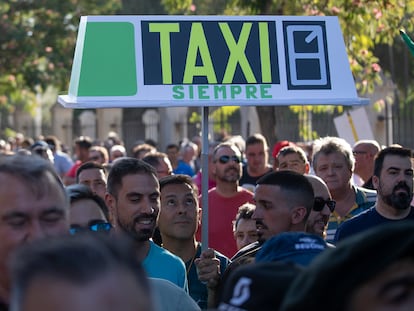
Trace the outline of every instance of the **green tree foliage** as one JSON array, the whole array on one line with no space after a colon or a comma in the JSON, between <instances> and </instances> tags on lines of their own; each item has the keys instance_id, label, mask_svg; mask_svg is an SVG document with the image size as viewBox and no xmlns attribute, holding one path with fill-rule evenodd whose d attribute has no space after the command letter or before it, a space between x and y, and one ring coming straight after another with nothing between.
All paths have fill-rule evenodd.
<instances>
[{"instance_id":1,"label":"green tree foliage","mask_svg":"<svg viewBox=\"0 0 414 311\"><path fill-rule=\"evenodd\" d=\"M41 94L49 86L53 86L60 90L67 89L79 21L82 15L105 14L113 14L121 8L120 0L2 0L0 4L0 107L1 111L13 111L18 105L29 106L37 100L35 94Z\"/></svg>"},{"instance_id":2,"label":"green tree foliage","mask_svg":"<svg viewBox=\"0 0 414 311\"><path fill-rule=\"evenodd\" d=\"M352 72L355 78L357 90L363 96L372 93L376 85L380 85L384 77L391 76L390 71L396 71L392 76L396 81L401 83L403 74L399 74L401 67L400 57L396 56L396 67L391 69L389 55L383 51L387 51L389 46L400 45L399 28L405 28L409 34L414 32L414 0L301 0L297 1L279 0L229 0L223 13L227 15L294 15L317 16L338 16L341 26ZM277 137L276 133L269 133L268 129L273 128L276 121L274 117L276 107L257 107L262 129L270 141L275 141ZM296 106L291 109L300 115L304 115L308 111L319 113L338 109L342 110L342 107ZM183 13L189 14L191 4L186 0L163 0L170 8L178 2L178 6L188 8ZM373 105L376 110L383 110L384 98ZM307 133L303 136L310 137L315 135ZM196 14L207 14L199 10Z\"/></svg>"}]
</instances>

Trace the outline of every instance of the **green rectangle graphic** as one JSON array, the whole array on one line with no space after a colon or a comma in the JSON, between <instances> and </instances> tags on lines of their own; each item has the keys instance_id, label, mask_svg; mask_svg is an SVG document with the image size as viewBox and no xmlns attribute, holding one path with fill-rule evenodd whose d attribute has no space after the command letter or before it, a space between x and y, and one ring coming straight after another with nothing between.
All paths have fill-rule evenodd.
<instances>
[{"instance_id":1,"label":"green rectangle graphic","mask_svg":"<svg viewBox=\"0 0 414 311\"><path fill-rule=\"evenodd\" d=\"M135 50L135 41L134 24L127 22L88 22L86 28L84 43L80 78L79 83L78 96L132 96L137 94L137 80Z\"/></svg>"}]
</instances>

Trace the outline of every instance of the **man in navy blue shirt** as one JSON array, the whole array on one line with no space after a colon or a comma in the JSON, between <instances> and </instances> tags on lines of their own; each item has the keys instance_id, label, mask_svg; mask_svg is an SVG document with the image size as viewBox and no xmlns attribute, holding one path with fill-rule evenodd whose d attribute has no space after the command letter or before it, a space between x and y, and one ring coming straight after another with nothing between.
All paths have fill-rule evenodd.
<instances>
[{"instance_id":1,"label":"man in navy blue shirt","mask_svg":"<svg viewBox=\"0 0 414 311\"><path fill-rule=\"evenodd\" d=\"M374 187L377 191L377 199L376 203L373 207L345 222L338 228L334 239L335 243L357 233L361 232L369 228L383 224L414 220L414 211L411 205L413 194L413 166L411 161L412 153L410 149L398 147L389 147L380 151L375 159L374 172L372 179Z\"/></svg>"}]
</instances>

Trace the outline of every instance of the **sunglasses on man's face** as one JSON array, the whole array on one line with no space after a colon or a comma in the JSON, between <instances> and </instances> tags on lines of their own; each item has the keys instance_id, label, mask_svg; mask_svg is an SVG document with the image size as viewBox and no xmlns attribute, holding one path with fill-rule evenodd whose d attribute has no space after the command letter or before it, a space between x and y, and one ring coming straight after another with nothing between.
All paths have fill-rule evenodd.
<instances>
[{"instance_id":1,"label":"sunglasses on man's face","mask_svg":"<svg viewBox=\"0 0 414 311\"><path fill-rule=\"evenodd\" d=\"M336 204L336 201L328 199L329 200L326 200L320 197L315 197L314 202L313 210L318 212L322 210L326 204L331 212L333 212L335 208Z\"/></svg>"},{"instance_id":2,"label":"sunglasses on man's face","mask_svg":"<svg viewBox=\"0 0 414 311\"><path fill-rule=\"evenodd\" d=\"M234 156L223 155L218 158L218 160L221 164L225 164L229 162L231 160L239 164L240 162L241 164L241 157L233 155Z\"/></svg>"},{"instance_id":3,"label":"sunglasses on man's face","mask_svg":"<svg viewBox=\"0 0 414 311\"><path fill-rule=\"evenodd\" d=\"M97 222L99 223L94 223L84 227L83 226L75 225L71 225L69 231L71 235L77 234L83 232L108 232L111 230L112 226L110 223L106 222Z\"/></svg>"}]
</instances>

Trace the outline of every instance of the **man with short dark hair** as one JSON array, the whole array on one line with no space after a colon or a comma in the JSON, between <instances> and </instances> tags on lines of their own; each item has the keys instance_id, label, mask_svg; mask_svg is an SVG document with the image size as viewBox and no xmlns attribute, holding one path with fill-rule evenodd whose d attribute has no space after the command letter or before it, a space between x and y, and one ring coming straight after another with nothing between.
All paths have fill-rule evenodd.
<instances>
[{"instance_id":1,"label":"man with short dark hair","mask_svg":"<svg viewBox=\"0 0 414 311\"><path fill-rule=\"evenodd\" d=\"M308 216L313 206L314 200L314 194L312 186L304 175L291 171L277 171L266 175L259 179L254 196L256 203L256 207L252 217L256 222L259 236L259 240L241 249L231 260L245 258L254 258L264 241L280 233L294 231L304 232Z\"/></svg>"},{"instance_id":2,"label":"man with short dark hair","mask_svg":"<svg viewBox=\"0 0 414 311\"><path fill-rule=\"evenodd\" d=\"M254 188L258 179L264 175L273 170L269 163L269 148L266 139L263 135L257 133L252 135L247 138L245 143L246 147L245 150L246 164L243 168L242 175L239 184L243 187L251 191L253 191Z\"/></svg>"},{"instance_id":3,"label":"man with short dark hair","mask_svg":"<svg viewBox=\"0 0 414 311\"><path fill-rule=\"evenodd\" d=\"M281 306L278 310L283 311L298 311L307 310L330 311L352 311L405 310L413 310L414 251L414 222L390 223L380 227L371 228L360 234L351 237L338 244L337 248L331 248L320 254L318 259L313 262L310 268L301 272L289 287Z\"/></svg>"},{"instance_id":4,"label":"man with short dark hair","mask_svg":"<svg viewBox=\"0 0 414 311\"><path fill-rule=\"evenodd\" d=\"M107 181L106 170L103 165L96 162L86 162L81 165L78 169L76 173L76 183L83 184L89 187L93 193L99 195L104 201L105 199Z\"/></svg>"},{"instance_id":5,"label":"man with short dark hair","mask_svg":"<svg viewBox=\"0 0 414 311\"><path fill-rule=\"evenodd\" d=\"M210 302L214 300L215 291L220 280L220 276L224 271L229 263L229 259L223 255L211 249L201 250L201 243L197 242L195 234L200 223L200 209L198 203L198 191L190 176L181 174L164 177L160 180L161 202L161 207L158 222L158 226L162 237L163 247L180 257L186 264L188 282L190 295L198 304L203 309L214 306Z\"/></svg>"},{"instance_id":6,"label":"man with short dark hair","mask_svg":"<svg viewBox=\"0 0 414 311\"><path fill-rule=\"evenodd\" d=\"M380 151L375 159L374 170L374 174L372 178L373 185L377 190L377 199L376 203L373 207L345 222L339 227L335 236L335 242L337 242L372 227L390 223L410 221L414 221L414 210L411 204L413 196L413 166L411 161L412 153L410 149L395 147L389 147Z\"/></svg>"},{"instance_id":7,"label":"man with short dark hair","mask_svg":"<svg viewBox=\"0 0 414 311\"><path fill-rule=\"evenodd\" d=\"M159 184L155 169L150 165L138 159L125 157L115 161L108 175L106 201L107 205L111 211L113 219L114 230L119 234L125 234L134 240L137 249L138 259L143 261L143 265L149 276L153 277L166 279L174 283L179 286L188 290L187 283L185 266L181 259L157 245L151 240L156 224L160 207L160 193Z\"/></svg>"},{"instance_id":8,"label":"man with short dark hair","mask_svg":"<svg viewBox=\"0 0 414 311\"><path fill-rule=\"evenodd\" d=\"M233 222L233 227L234 237L236 241L237 249L238 250L248 245L257 241L258 237L256 225L256 221L252 217L255 209L255 205L250 203L245 203L239 207L239 208L234 221Z\"/></svg>"},{"instance_id":9,"label":"man with short dark hair","mask_svg":"<svg viewBox=\"0 0 414 311\"><path fill-rule=\"evenodd\" d=\"M77 169L84 163L88 161L89 161L89 150L92 146L92 141L90 137L86 136L79 136L75 141L74 151L75 153L76 161L72 167L70 169L65 175L63 179L66 186L67 185L75 183L76 173Z\"/></svg>"},{"instance_id":10,"label":"man with short dark hair","mask_svg":"<svg viewBox=\"0 0 414 311\"><path fill-rule=\"evenodd\" d=\"M50 162L38 157L23 155L14 155L8 156L2 155L0 161L0 215L0 310L6 310L9 303L10 287L11 280L8 271L8 264L11 256L21 245L50 236L69 234L69 202L62 183Z\"/></svg>"}]
</instances>

